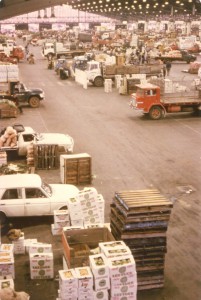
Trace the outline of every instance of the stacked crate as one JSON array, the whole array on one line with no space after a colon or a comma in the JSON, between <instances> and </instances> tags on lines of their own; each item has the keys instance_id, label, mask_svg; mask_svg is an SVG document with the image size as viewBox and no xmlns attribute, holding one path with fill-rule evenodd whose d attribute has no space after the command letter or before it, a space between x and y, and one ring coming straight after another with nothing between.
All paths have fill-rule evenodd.
<instances>
[{"instance_id":1,"label":"stacked crate","mask_svg":"<svg viewBox=\"0 0 201 300\"><path fill-rule=\"evenodd\" d=\"M142 290L156 288L160 288L164 286L164 272L165 256L167 249L167 235L168 223L173 205L171 201L167 200L164 196L162 196L158 190L154 189L152 190L126 191L116 192L111 207L111 231L116 240L123 240L131 250L135 259L138 278L138 290Z\"/></svg>"},{"instance_id":2,"label":"stacked crate","mask_svg":"<svg viewBox=\"0 0 201 300\"><path fill-rule=\"evenodd\" d=\"M29 250L30 270L30 275L31 279L52 279L54 276L53 254L52 250L52 246L51 244L38 243L30 245Z\"/></svg>"}]
</instances>

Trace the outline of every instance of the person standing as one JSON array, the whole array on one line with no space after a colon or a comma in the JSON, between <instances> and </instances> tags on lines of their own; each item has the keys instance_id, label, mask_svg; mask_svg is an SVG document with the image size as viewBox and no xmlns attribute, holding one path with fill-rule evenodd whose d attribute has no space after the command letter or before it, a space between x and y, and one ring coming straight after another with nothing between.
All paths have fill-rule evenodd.
<instances>
[{"instance_id":1,"label":"person standing","mask_svg":"<svg viewBox=\"0 0 201 300\"><path fill-rule=\"evenodd\" d=\"M171 65L172 66L170 61L167 61L166 64L167 75L168 77L171 69Z\"/></svg>"}]
</instances>

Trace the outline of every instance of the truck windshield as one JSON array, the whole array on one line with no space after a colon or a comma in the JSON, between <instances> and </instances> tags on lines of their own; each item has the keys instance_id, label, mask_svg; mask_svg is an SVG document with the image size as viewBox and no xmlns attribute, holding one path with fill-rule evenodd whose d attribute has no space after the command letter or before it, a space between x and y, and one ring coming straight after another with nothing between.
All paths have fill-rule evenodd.
<instances>
[{"instance_id":1,"label":"truck windshield","mask_svg":"<svg viewBox=\"0 0 201 300\"><path fill-rule=\"evenodd\" d=\"M143 97L144 95L145 90L144 92L144 90L139 88L138 90L137 88L136 95L138 97Z\"/></svg>"},{"instance_id":2,"label":"truck windshield","mask_svg":"<svg viewBox=\"0 0 201 300\"><path fill-rule=\"evenodd\" d=\"M46 193L50 196L52 196L52 190L50 186L51 185L46 184L48 183L42 182L42 189L45 190Z\"/></svg>"}]
</instances>

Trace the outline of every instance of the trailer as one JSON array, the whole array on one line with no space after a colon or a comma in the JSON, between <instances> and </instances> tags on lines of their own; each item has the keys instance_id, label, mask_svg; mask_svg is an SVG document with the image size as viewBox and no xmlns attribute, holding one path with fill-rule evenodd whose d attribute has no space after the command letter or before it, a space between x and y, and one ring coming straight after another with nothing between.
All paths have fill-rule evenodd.
<instances>
[{"instance_id":1,"label":"trailer","mask_svg":"<svg viewBox=\"0 0 201 300\"><path fill-rule=\"evenodd\" d=\"M184 89L177 92L162 94L159 86L148 83L144 84L137 85L137 89L136 93L132 94L132 99L130 103L131 108L133 108L137 110L141 110L145 115L149 115L150 118L154 120L158 120L165 116L168 113L193 112L199 113L201 109L201 89L196 89L192 91L188 91L184 87Z\"/></svg>"}]
</instances>

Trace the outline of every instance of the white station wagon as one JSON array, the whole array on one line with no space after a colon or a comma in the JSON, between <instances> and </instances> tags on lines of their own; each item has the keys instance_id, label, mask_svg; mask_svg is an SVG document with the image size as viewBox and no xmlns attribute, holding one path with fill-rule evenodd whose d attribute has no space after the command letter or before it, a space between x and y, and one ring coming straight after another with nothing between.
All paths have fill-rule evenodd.
<instances>
[{"instance_id":1,"label":"white station wagon","mask_svg":"<svg viewBox=\"0 0 201 300\"><path fill-rule=\"evenodd\" d=\"M53 215L53 210L66 209L68 199L77 195L79 191L77 187L73 185L69 184L50 184L44 183L39 175L35 174L16 174L12 175L4 175L0 176L0 220L3 224L7 217L17 217L40 216Z\"/></svg>"}]
</instances>

